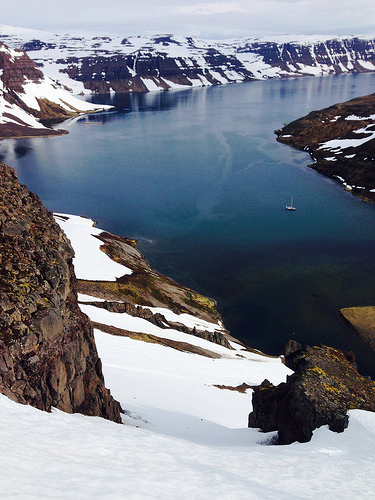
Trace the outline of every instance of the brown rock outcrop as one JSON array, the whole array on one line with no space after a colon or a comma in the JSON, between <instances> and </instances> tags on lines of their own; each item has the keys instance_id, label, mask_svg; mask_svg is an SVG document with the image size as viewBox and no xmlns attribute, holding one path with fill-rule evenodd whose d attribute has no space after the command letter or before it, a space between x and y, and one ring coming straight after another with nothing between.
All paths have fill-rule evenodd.
<instances>
[{"instance_id":1,"label":"brown rock outcrop","mask_svg":"<svg viewBox=\"0 0 375 500\"><path fill-rule=\"evenodd\" d=\"M40 409L49 411L52 406L67 412L79 412L89 415L94 415L120 422L120 407L105 387L100 361L96 348L91 325L88 318L79 310L76 292L76 280L72 264L73 250L66 237L37 196L19 183L13 169L0 162L0 392L18 402L32 405Z\"/></svg>"},{"instance_id":2,"label":"brown rock outcrop","mask_svg":"<svg viewBox=\"0 0 375 500\"><path fill-rule=\"evenodd\" d=\"M16 92L24 92L23 86L25 82L26 77L28 81L32 81L36 82L43 78L43 73L36 67L36 63L24 52L19 50L10 52L8 47L0 41L0 65L3 71L2 77L1 78L5 87L11 88ZM17 57L13 56L17 53Z\"/></svg>"},{"instance_id":3,"label":"brown rock outcrop","mask_svg":"<svg viewBox=\"0 0 375 500\"><path fill-rule=\"evenodd\" d=\"M253 411L249 416L249 427L258 427L265 432L278 431L278 444L289 444L295 441L306 442L310 440L315 429L323 425L328 425L331 431L342 432L348 425L347 411L354 408L375 411L375 382L359 375L354 362L356 357L351 353L342 351L322 345L291 352L291 362L295 373L287 378L287 382L274 387L267 379L253 392Z\"/></svg>"},{"instance_id":4,"label":"brown rock outcrop","mask_svg":"<svg viewBox=\"0 0 375 500\"><path fill-rule=\"evenodd\" d=\"M79 280L78 292L110 301L120 301L136 305L140 305L148 307L161 307L169 309L177 314L186 313L212 323L218 323L221 319L216 307L215 301L177 283L169 277L163 275L151 268L140 252L136 248L136 241L125 238L105 232L96 237L105 244L100 247L111 259L127 267L132 270L132 274L128 274L116 279L116 282Z\"/></svg>"},{"instance_id":5,"label":"brown rock outcrop","mask_svg":"<svg viewBox=\"0 0 375 500\"><path fill-rule=\"evenodd\" d=\"M343 317L354 329L363 340L368 343L372 350L375 351L375 306L364 306L360 307L356 307L344 308L339 311Z\"/></svg>"}]
</instances>

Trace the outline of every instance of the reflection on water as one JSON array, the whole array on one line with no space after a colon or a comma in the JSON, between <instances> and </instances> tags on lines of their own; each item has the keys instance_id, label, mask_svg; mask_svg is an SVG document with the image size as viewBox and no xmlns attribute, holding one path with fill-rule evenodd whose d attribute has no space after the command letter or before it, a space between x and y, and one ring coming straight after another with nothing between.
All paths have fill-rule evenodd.
<instances>
[{"instance_id":1,"label":"reflection on water","mask_svg":"<svg viewBox=\"0 0 375 500\"><path fill-rule=\"evenodd\" d=\"M82 214L97 220L99 226L116 233L140 239L140 247L150 261L158 270L216 299L225 321L233 334L258 349L277 355L289 338L311 343L321 342L355 351L364 370L375 375L373 356L342 322L338 314L339 307L374 304L375 206L365 204L344 191L339 184L305 167L311 161L308 155L276 142L274 130L310 111L374 91L375 75L346 75L321 78L305 78L251 83L210 88L140 94L93 96L92 101L113 105L113 111L76 118L63 124L71 134L60 137L10 140L0 142L0 153L6 162L16 167L20 180L39 195L50 210ZM284 210L292 195L297 209L293 214Z\"/></svg>"}]
</instances>

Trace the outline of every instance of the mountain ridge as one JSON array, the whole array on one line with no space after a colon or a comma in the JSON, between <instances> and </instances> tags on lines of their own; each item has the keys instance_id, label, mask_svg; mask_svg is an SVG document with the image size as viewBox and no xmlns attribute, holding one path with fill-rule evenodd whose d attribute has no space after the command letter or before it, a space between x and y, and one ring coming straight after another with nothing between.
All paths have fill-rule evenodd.
<instances>
[{"instance_id":1,"label":"mountain ridge","mask_svg":"<svg viewBox=\"0 0 375 500\"><path fill-rule=\"evenodd\" d=\"M0 29L0 40L15 48L25 50L44 72L48 76L69 88L75 93L140 92L196 87L277 78L375 71L375 35L363 36L292 35L262 37L248 37L217 41L201 40L195 37L166 34L151 36L82 36L74 36L8 27L3 25Z\"/></svg>"}]
</instances>

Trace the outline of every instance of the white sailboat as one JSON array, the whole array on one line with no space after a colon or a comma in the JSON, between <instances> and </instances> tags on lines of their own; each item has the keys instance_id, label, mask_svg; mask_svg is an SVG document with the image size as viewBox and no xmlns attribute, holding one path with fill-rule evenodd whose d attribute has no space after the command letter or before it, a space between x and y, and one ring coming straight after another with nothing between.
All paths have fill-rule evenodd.
<instances>
[{"instance_id":1,"label":"white sailboat","mask_svg":"<svg viewBox=\"0 0 375 500\"><path fill-rule=\"evenodd\" d=\"M288 204L285 208L288 210L293 211L297 209L293 206L293 197L291 197L291 202L289 206Z\"/></svg>"}]
</instances>

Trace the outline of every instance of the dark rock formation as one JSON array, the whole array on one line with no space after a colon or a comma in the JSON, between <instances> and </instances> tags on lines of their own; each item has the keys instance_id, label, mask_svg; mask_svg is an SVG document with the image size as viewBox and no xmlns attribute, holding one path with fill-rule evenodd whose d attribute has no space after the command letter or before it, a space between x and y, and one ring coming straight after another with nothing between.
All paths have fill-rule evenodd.
<instances>
[{"instance_id":1,"label":"dark rock formation","mask_svg":"<svg viewBox=\"0 0 375 500\"><path fill-rule=\"evenodd\" d=\"M20 51L16 51L17 56L14 58L14 52L10 51L6 45L0 42L0 67L3 71L1 78L4 86L11 89L15 92L24 92L23 86L26 77L28 81L36 82L43 78L43 74L40 69L38 69L35 62L24 52Z\"/></svg>"},{"instance_id":2,"label":"dark rock formation","mask_svg":"<svg viewBox=\"0 0 375 500\"><path fill-rule=\"evenodd\" d=\"M193 58L187 63L184 57L168 57L164 52L144 51L129 55L117 54L113 56L107 56L69 57L65 59L58 59L56 62L63 67L61 71L68 74L71 79L82 82L85 88L95 93L107 93L112 89L117 93L132 92L148 92L146 83L148 79L156 86L166 90L170 88L172 84L191 86L193 80L204 80L212 85L217 85L224 81L229 83L237 80L235 76L230 77L226 72L237 71L241 81L253 80L253 74L247 71L239 60L232 56L222 54L213 48L204 56L210 71Z\"/></svg>"},{"instance_id":3,"label":"dark rock formation","mask_svg":"<svg viewBox=\"0 0 375 500\"><path fill-rule=\"evenodd\" d=\"M347 38L340 38L305 43L291 40L284 43L280 42L255 41L247 44L243 47L242 51L256 53L262 57L263 61L273 67L282 69L287 74L311 74L309 68L320 68L322 72L337 74L349 72L367 72L366 67L368 62L375 62L375 45L373 40L355 37L349 37Z\"/></svg>"},{"instance_id":4,"label":"dark rock formation","mask_svg":"<svg viewBox=\"0 0 375 500\"><path fill-rule=\"evenodd\" d=\"M310 75L315 73L328 74L369 71L371 64L375 64L375 41L356 38L336 39L321 42L301 43L297 41L274 42L258 39L240 39L231 44L224 42L217 44L205 42L189 37L176 39L172 34L144 39L144 46L134 51L103 50L108 40L99 38L95 44L98 51L97 55L92 55L92 44L89 56L68 57L57 60L62 72L67 73L71 79L82 82L85 88L98 93L108 92L111 88L116 92L147 92L147 80L151 80L153 84L162 89L168 89L173 84L192 86L194 81L201 81L205 85L215 85L237 81L247 81L261 78ZM38 51L47 48L48 44L39 40L34 40L23 45L24 50ZM133 46L133 39L126 38L121 41L124 48ZM243 64L246 59L257 62L253 69L250 63ZM172 45L175 56L171 57L169 49ZM87 43L88 39L81 42Z\"/></svg>"},{"instance_id":5,"label":"dark rock formation","mask_svg":"<svg viewBox=\"0 0 375 500\"><path fill-rule=\"evenodd\" d=\"M100 360L98 356L89 319L79 310L76 293L76 281L72 264L73 251L66 237L37 196L19 183L13 169L0 162L0 391L16 402L28 404L47 411L54 407L67 412L79 412L89 415L96 415L120 422L120 407L105 387Z\"/></svg>"},{"instance_id":6,"label":"dark rock formation","mask_svg":"<svg viewBox=\"0 0 375 500\"><path fill-rule=\"evenodd\" d=\"M25 52L19 51L12 51L4 44L0 42L0 75L2 91L0 91L0 100L4 100L7 104L23 111L27 114L41 120L54 119L63 119L73 116L60 106L45 99L39 99L39 109L31 108L27 106L22 98L22 94L26 94L24 87L26 82L40 83L44 77L42 72L37 68L36 64ZM67 132L46 128L41 123L40 127L32 127L16 113L13 114L14 109L9 106L3 110L3 123L0 124L0 137L46 136L63 134Z\"/></svg>"},{"instance_id":7,"label":"dark rock formation","mask_svg":"<svg viewBox=\"0 0 375 500\"><path fill-rule=\"evenodd\" d=\"M295 373L287 378L287 382L274 387L267 379L253 392L253 410L249 417L249 427L259 427L263 432L278 431L278 444L289 444L295 441L306 442L310 440L315 429L323 425L328 425L331 431L342 432L348 425L347 411L354 408L375 411L375 382L361 376L358 372L354 363L355 359L353 354L325 346L316 346L293 352L294 360L292 364Z\"/></svg>"}]
</instances>

